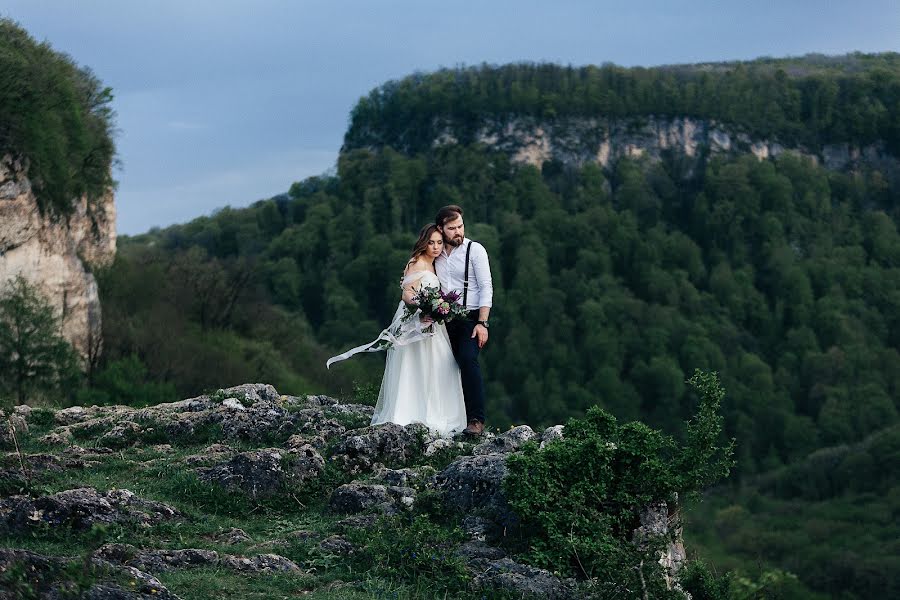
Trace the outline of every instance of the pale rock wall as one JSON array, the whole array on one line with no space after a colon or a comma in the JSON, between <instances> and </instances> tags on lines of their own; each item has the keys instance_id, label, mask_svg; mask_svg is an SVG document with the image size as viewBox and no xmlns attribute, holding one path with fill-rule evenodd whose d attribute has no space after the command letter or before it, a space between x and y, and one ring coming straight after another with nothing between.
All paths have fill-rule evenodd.
<instances>
[{"instance_id":1,"label":"pale rock wall","mask_svg":"<svg viewBox=\"0 0 900 600\"><path fill-rule=\"evenodd\" d=\"M20 274L41 291L62 321L62 333L85 359L88 355L90 343L101 339L101 312L97 283L90 269L110 264L114 258L116 248L115 207L112 191L90 206L84 197L75 200L72 214L67 218L41 215L25 166L8 155L0 158L0 292L5 290L13 278Z\"/></svg>"},{"instance_id":2,"label":"pale rock wall","mask_svg":"<svg viewBox=\"0 0 900 600\"><path fill-rule=\"evenodd\" d=\"M539 168L547 161L554 160L572 165L597 164L607 169L620 157L647 157L651 160L660 160L665 151L673 151L699 159L702 153L725 154L751 153L761 160L773 158L785 152L791 152L807 157L829 169L840 170L857 168L863 163L879 166L894 171L900 168L900 162L886 152L882 143L861 148L843 144L826 145L818 152L803 148L787 148L776 141L752 138L747 134L735 131L720 123L684 117L662 118L650 116L618 119L590 118L561 118L548 121L527 117L513 117L503 120L486 120L473 137L475 141L508 153L514 162L533 165ZM459 137L450 125L439 126L433 145L438 146L460 143Z\"/></svg>"}]
</instances>

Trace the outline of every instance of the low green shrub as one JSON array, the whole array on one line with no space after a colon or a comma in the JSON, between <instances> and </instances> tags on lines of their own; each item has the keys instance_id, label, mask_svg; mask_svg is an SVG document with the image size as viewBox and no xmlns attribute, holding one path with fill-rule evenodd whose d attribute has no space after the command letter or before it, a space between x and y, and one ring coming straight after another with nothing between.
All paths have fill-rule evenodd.
<instances>
[{"instance_id":1,"label":"low green shrub","mask_svg":"<svg viewBox=\"0 0 900 600\"><path fill-rule=\"evenodd\" d=\"M353 543L363 548L358 554L356 559L360 569L381 577L399 580L410 584L427 581L434 591L454 592L466 590L469 578L465 566L465 560L455 552L456 547L465 540L465 535L458 527L450 528L432 523L425 515L403 514L395 517L383 517L369 530L354 529L348 532L347 537Z\"/></svg>"},{"instance_id":2,"label":"low green shrub","mask_svg":"<svg viewBox=\"0 0 900 600\"><path fill-rule=\"evenodd\" d=\"M565 427L564 437L541 448L533 441L506 461L510 471L503 485L510 505L522 521L518 542L525 559L536 565L564 574L616 583L608 594L622 594L622 589L641 590L651 597L667 597L658 557L667 540L663 538L635 540L634 532L640 525L640 514L650 505L661 501L673 504L678 494L691 494L727 475L733 464L733 441L721 443L722 419L718 412L724 393L715 374L696 372L688 382L699 396L698 414L687 424L687 436L684 444L637 421L620 426L612 415L596 406L589 409L584 419L571 419Z\"/></svg>"}]
</instances>

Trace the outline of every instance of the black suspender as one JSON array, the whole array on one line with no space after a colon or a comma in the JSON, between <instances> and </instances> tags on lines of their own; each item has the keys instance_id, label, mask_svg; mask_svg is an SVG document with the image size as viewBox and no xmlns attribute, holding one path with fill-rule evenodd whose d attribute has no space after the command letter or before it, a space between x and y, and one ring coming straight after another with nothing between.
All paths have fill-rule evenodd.
<instances>
[{"instance_id":1,"label":"black suspender","mask_svg":"<svg viewBox=\"0 0 900 600\"><path fill-rule=\"evenodd\" d=\"M469 266L469 257L470 251L472 246L475 242L470 241L470 243L467 247L465 263L464 282L464 287L462 306L467 310L467 294L468 288Z\"/></svg>"},{"instance_id":2,"label":"black suspender","mask_svg":"<svg viewBox=\"0 0 900 600\"><path fill-rule=\"evenodd\" d=\"M475 241L471 241L467 247L465 263L464 280L464 287L462 299L462 304L464 308L467 308L467 293L468 289L469 267L469 261L471 248Z\"/></svg>"}]
</instances>

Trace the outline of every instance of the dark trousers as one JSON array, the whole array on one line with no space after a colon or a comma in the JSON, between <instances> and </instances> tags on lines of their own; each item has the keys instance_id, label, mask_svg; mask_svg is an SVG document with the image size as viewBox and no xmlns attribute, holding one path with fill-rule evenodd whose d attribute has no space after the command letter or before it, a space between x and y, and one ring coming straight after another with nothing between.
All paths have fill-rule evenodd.
<instances>
[{"instance_id":1,"label":"dark trousers","mask_svg":"<svg viewBox=\"0 0 900 600\"><path fill-rule=\"evenodd\" d=\"M461 379L468 422L475 419L484 423L485 419L484 412L485 397L484 386L478 359L480 350L477 339L472 337L478 314L477 310L469 312L470 319L457 319L447 323L447 329L453 353L461 372Z\"/></svg>"}]
</instances>

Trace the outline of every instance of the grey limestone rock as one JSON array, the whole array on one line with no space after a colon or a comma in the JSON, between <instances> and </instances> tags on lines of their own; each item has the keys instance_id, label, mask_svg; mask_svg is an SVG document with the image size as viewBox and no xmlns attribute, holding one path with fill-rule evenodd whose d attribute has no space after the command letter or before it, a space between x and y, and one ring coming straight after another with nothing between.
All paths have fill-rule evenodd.
<instances>
[{"instance_id":1,"label":"grey limestone rock","mask_svg":"<svg viewBox=\"0 0 900 600\"><path fill-rule=\"evenodd\" d=\"M472 585L475 589L500 589L512 593L521 598L539 598L549 600L566 600L576 598L574 581L563 580L546 570L522 564L505 557L493 559L485 557L472 557L468 563L468 567L474 574Z\"/></svg>"},{"instance_id":2,"label":"grey limestone rock","mask_svg":"<svg viewBox=\"0 0 900 600\"><path fill-rule=\"evenodd\" d=\"M140 440L140 435L146 430L139 424L128 420L124 420L115 424L110 430L98 437L98 443L111 448L123 448L131 445Z\"/></svg>"},{"instance_id":3,"label":"grey limestone rock","mask_svg":"<svg viewBox=\"0 0 900 600\"><path fill-rule=\"evenodd\" d=\"M475 511L475 515L483 519L478 525L477 530L470 534L473 538L488 541L496 539L506 534L508 530L518 525L518 519L509 506L501 484L507 473L505 462L507 454L486 454L488 455L464 456L459 458L434 477L433 487L441 493L444 504L453 510L468 517Z\"/></svg>"},{"instance_id":4,"label":"grey limestone rock","mask_svg":"<svg viewBox=\"0 0 900 600\"><path fill-rule=\"evenodd\" d=\"M401 510L411 508L414 504L416 492L411 488L399 486L387 486L379 484L353 482L339 486L332 494L328 505L332 511L342 514L355 514L373 509L385 514L396 514Z\"/></svg>"},{"instance_id":5,"label":"grey limestone rock","mask_svg":"<svg viewBox=\"0 0 900 600\"><path fill-rule=\"evenodd\" d=\"M176 509L166 504L141 498L126 489L112 490L102 494L93 488L76 488L50 495L33 498L22 496L12 496L0 501L0 524L11 530L23 531L41 524L68 527L77 530L89 529L94 523L109 523L136 520L140 522L151 523L173 518L180 514Z\"/></svg>"},{"instance_id":6,"label":"grey limestone rock","mask_svg":"<svg viewBox=\"0 0 900 600\"><path fill-rule=\"evenodd\" d=\"M555 425L547 428L542 432L541 436L540 447L542 448L552 441L561 440L564 435L564 425Z\"/></svg>"},{"instance_id":7,"label":"grey limestone rock","mask_svg":"<svg viewBox=\"0 0 900 600\"><path fill-rule=\"evenodd\" d=\"M423 485L436 474L436 470L432 467L428 465L418 467L394 469L386 468L377 469L373 474L375 478L390 486L415 487Z\"/></svg>"},{"instance_id":8,"label":"grey limestone rock","mask_svg":"<svg viewBox=\"0 0 900 600\"><path fill-rule=\"evenodd\" d=\"M496 454L505 454L518 450L528 441L534 439L536 435L532 428L527 425L523 425L514 427L507 431L483 442L474 448L473 454L477 455Z\"/></svg>"},{"instance_id":9,"label":"grey limestone rock","mask_svg":"<svg viewBox=\"0 0 900 600\"><path fill-rule=\"evenodd\" d=\"M319 543L319 548L326 552L334 554L345 555L353 554L356 550L356 547L350 542L340 535L333 535L326 538Z\"/></svg>"},{"instance_id":10,"label":"grey limestone rock","mask_svg":"<svg viewBox=\"0 0 900 600\"><path fill-rule=\"evenodd\" d=\"M359 513L380 505L390 503L390 498L387 491L387 486L378 484L349 483L340 486L333 491L329 501L329 506L332 511L343 514L350 514Z\"/></svg>"},{"instance_id":11,"label":"grey limestone rock","mask_svg":"<svg viewBox=\"0 0 900 600\"><path fill-rule=\"evenodd\" d=\"M403 426L392 423L386 423L367 427L347 432L334 449L332 456L344 469L351 473L368 472L373 470L376 464L399 466L407 464L412 458L422 453L424 449L424 441L429 431L422 424L412 424Z\"/></svg>"},{"instance_id":12,"label":"grey limestone rock","mask_svg":"<svg viewBox=\"0 0 900 600\"><path fill-rule=\"evenodd\" d=\"M243 399L245 403L254 404L261 401L275 402L280 399L280 395L274 387L270 384L252 383L239 385L219 390L226 397L231 397Z\"/></svg>"},{"instance_id":13,"label":"grey limestone rock","mask_svg":"<svg viewBox=\"0 0 900 600\"><path fill-rule=\"evenodd\" d=\"M507 473L505 454L490 454L477 456L466 456L460 457L435 476L435 487L444 493L444 499L447 504L461 512L465 512L472 509L506 504L502 489L502 481Z\"/></svg>"},{"instance_id":14,"label":"grey limestone rock","mask_svg":"<svg viewBox=\"0 0 900 600\"><path fill-rule=\"evenodd\" d=\"M254 573L289 572L300 572L301 570L297 564L290 560L282 556L275 554L267 553L258 555L251 557L243 557L228 555L223 556L220 561L220 565L238 571Z\"/></svg>"},{"instance_id":15,"label":"grey limestone rock","mask_svg":"<svg viewBox=\"0 0 900 600\"><path fill-rule=\"evenodd\" d=\"M213 536L213 539L225 544L232 545L252 541L252 538L242 529L233 527Z\"/></svg>"},{"instance_id":16,"label":"grey limestone rock","mask_svg":"<svg viewBox=\"0 0 900 600\"><path fill-rule=\"evenodd\" d=\"M324 460L312 446L305 446L297 450L287 451L276 448L269 448L239 453L224 463L211 467L200 467L196 471L201 480L214 483L228 489L241 491L254 498L269 497L276 495L293 486L318 477L324 467Z\"/></svg>"}]
</instances>

